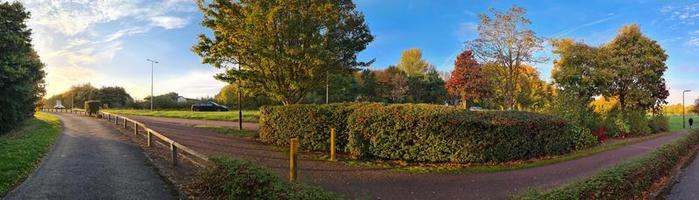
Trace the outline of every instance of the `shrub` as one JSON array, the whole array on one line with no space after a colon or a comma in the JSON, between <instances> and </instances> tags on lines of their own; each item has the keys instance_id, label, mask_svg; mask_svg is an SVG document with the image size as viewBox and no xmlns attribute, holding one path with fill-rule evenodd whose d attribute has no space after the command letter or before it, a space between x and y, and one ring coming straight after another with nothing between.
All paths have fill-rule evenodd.
<instances>
[{"instance_id":1,"label":"shrub","mask_svg":"<svg viewBox=\"0 0 699 200\"><path fill-rule=\"evenodd\" d=\"M85 109L86 107L86 112L90 115L96 114L99 112L100 108L100 101L90 100L91 101L87 101L84 103Z\"/></svg>"},{"instance_id":2,"label":"shrub","mask_svg":"<svg viewBox=\"0 0 699 200\"><path fill-rule=\"evenodd\" d=\"M319 188L298 183L290 183L281 179L273 174L269 169L258 166L248 161L237 160L220 157L212 157L213 166L205 169L200 172L193 184L193 191L198 199L266 199L273 200L280 199L297 200L307 200L342 199L339 195L325 191Z\"/></svg>"},{"instance_id":3,"label":"shrub","mask_svg":"<svg viewBox=\"0 0 699 200\"><path fill-rule=\"evenodd\" d=\"M592 134L596 137L598 142L602 142L608 139L607 133L607 129L604 127L600 127L596 129L595 129Z\"/></svg>"},{"instance_id":4,"label":"shrub","mask_svg":"<svg viewBox=\"0 0 699 200\"><path fill-rule=\"evenodd\" d=\"M662 115L657 115L652 117L651 118L649 121L649 125L651 129L654 133L663 132L669 131L669 123L668 118Z\"/></svg>"},{"instance_id":5,"label":"shrub","mask_svg":"<svg viewBox=\"0 0 699 200\"><path fill-rule=\"evenodd\" d=\"M598 143L598 141L599 141L597 137L591 133L590 129L583 127L574 126L572 129L575 135L575 149L577 150L581 150L592 146Z\"/></svg>"},{"instance_id":6,"label":"shrub","mask_svg":"<svg viewBox=\"0 0 699 200\"><path fill-rule=\"evenodd\" d=\"M330 128L335 128L337 136L336 141L336 147L338 151L344 151L348 142L347 119L351 112L360 107L370 105L370 103L337 103L333 104L316 105L314 104L305 104L282 106L275 106L269 107L263 106L260 110L260 124L259 139L263 142L283 146L287 146L290 138L299 138L300 148L304 150L319 151L327 151L329 148Z\"/></svg>"},{"instance_id":7,"label":"shrub","mask_svg":"<svg viewBox=\"0 0 699 200\"><path fill-rule=\"evenodd\" d=\"M593 176L546 192L534 191L526 193L518 198L523 199L629 199L643 199L655 180L667 175L671 170L680 160L684 156L690 155L692 153L691 149L699 142L699 135L693 133L685 136L669 144L664 145L653 151L641 157L631 160L626 161L616 166L604 170Z\"/></svg>"},{"instance_id":8,"label":"shrub","mask_svg":"<svg viewBox=\"0 0 699 200\"><path fill-rule=\"evenodd\" d=\"M359 108L348 117L348 127L351 139L348 147L355 158L372 157L383 159L402 160L426 162L450 162L471 163L496 162L527 159L543 156L562 154L574 150L577 136L563 119L554 116L525 112L504 111L484 112L473 112L446 106L402 104L398 105L370 105Z\"/></svg>"}]
</instances>

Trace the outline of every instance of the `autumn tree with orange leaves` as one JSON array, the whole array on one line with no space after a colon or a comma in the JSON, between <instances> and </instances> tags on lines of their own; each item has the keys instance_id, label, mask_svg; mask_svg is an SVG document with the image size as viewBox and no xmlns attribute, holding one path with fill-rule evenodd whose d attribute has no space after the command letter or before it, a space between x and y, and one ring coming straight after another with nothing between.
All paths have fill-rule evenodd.
<instances>
[{"instance_id":1,"label":"autumn tree with orange leaves","mask_svg":"<svg viewBox=\"0 0 699 200\"><path fill-rule=\"evenodd\" d=\"M481 71L481 67L475 59L471 50L467 50L461 53L460 53L455 62L454 69L451 73L450 78L446 81L445 86L449 95L453 97L459 97L461 104L466 109L468 102L474 102L489 95L488 85L488 81Z\"/></svg>"}]
</instances>

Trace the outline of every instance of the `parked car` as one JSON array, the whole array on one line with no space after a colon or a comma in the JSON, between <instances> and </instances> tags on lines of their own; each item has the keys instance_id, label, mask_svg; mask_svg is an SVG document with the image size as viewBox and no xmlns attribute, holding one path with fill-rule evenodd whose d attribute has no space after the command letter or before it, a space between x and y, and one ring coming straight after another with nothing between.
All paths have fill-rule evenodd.
<instances>
[{"instance_id":1,"label":"parked car","mask_svg":"<svg viewBox=\"0 0 699 200\"><path fill-rule=\"evenodd\" d=\"M66 108L62 105L56 105L52 108L57 109L64 109Z\"/></svg>"},{"instance_id":2,"label":"parked car","mask_svg":"<svg viewBox=\"0 0 699 200\"><path fill-rule=\"evenodd\" d=\"M229 111L228 107L221 105L211 101L207 101L205 102L200 102L196 103L191 106L191 111Z\"/></svg>"}]
</instances>

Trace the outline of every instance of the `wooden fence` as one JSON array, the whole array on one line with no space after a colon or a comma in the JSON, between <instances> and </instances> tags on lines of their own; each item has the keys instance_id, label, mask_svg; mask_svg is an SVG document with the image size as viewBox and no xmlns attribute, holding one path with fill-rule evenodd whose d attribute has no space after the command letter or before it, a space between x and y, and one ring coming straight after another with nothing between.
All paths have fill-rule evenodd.
<instances>
[{"instance_id":1,"label":"wooden fence","mask_svg":"<svg viewBox=\"0 0 699 200\"><path fill-rule=\"evenodd\" d=\"M113 122L117 125L122 125L123 128L133 130L134 135L144 137L148 147L155 147L159 146L169 150L172 163L174 165L178 165L178 157L184 158L190 161L200 167L204 167L210 164L208 157L172 140L158 132L137 121L120 115L107 112L100 111L96 117L108 120L108 121ZM46 108L41 110L47 112L55 112L76 113L76 114L88 116L88 115L84 110L70 109L50 109Z\"/></svg>"}]
</instances>

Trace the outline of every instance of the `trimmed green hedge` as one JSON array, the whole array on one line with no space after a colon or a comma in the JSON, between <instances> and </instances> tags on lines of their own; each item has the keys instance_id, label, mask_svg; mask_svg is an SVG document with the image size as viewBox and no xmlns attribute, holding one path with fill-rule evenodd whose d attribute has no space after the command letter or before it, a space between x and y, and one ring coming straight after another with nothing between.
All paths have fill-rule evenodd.
<instances>
[{"instance_id":1,"label":"trimmed green hedge","mask_svg":"<svg viewBox=\"0 0 699 200\"><path fill-rule=\"evenodd\" d=\"M400 104L398 105L368 105L356 110L348 117L348 127L350 134L349 152L357 158L370 157L383 159L417 161L424 162L445 162L476 163L497 162L528 159L544 156L563 154L569 152L575 148L576 134L567 122L560 118L548 115L526 112L505 111L475 112L445 106L431 105Z\"/></svg>"},{"instance_id":2,"label":"trimmed green hedge","mask_svg":"<svg viewBox=\"0 0 699 200\"><path fill-rule=\"evenodd\" d=\"M294 200L326 200L342 199L340 195L325 191L320 188L306 185L299 183L291 183L281 179L275 175L267 168L258 166L248 161L244 161L220 157L210 158L214 165L201 171L199 175L193 184L193 191L196 199L254 199L275 200L279 199Z\"/></svg>"},{"instance_id":3,"label":"trimmed green hedge","mask_svg":"<svg viewBox=\"0 0 699 200\"><path fill-rule=\"evenodd\" d=\"M655 180L667 175L678 162L681 157L691 154L691 149L699 143L699 134L695 131L669 144L664 145L646 155L632 160L626 161L616 166L606 169L591 177L546 192L536 191L529 192L518 198L520 199L609 199L639 199L644 197L646 191L651 187Z\"/></svg>"},{"instance_id":4,"label":"trimmed green hedge","mask_svg":"<svg viewBox=\"0 0 699 200\"><path fill-rule=\"evenodd\" d=\"M259 140L263 142L281 146L288 146L289 139L298 137L300 141L300 148L304 150L315 151L328 151L329 147L330 132L330 128L335 127L337 136L336 141L336 147L338 151L344 151L348 140L348 133L346 128L347 118L353 110L372 103L336 103L320 105L305 104L282 106L274 106L270 107L264 106L260 109L260 121Z\"/></svg>"}]
</instances>

